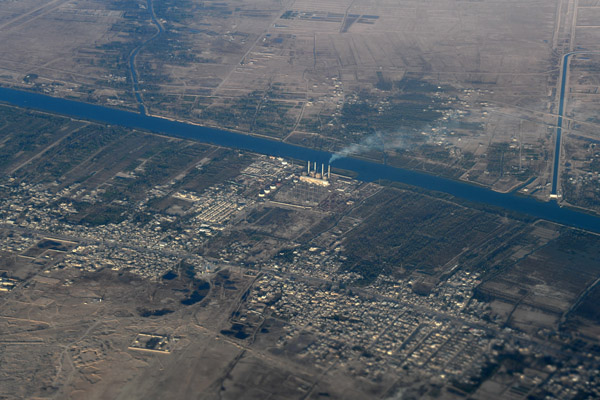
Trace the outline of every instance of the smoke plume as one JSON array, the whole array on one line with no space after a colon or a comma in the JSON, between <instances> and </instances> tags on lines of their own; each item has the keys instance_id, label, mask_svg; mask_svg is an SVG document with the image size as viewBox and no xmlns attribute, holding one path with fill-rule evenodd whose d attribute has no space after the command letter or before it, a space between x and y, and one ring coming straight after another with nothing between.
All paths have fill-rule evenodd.
<instances>
[{"instance_id":1,"label":"smoke plume","mask_svg":"<svg viewBox=\"0 0 600 400\"><path fill-rule=\"evenodd\" d=\"M383 151L385 148L382 135L378 133L376 133L365 137L358 143L354 143L347 146L333 154L329 161L329 165L330 164L339 159L342 158L367 152L373 150Z\"/></svg>"},{"instance_id":2,"label":"smoke plume","mask_svg":"<svg viewBox=\"0 0 600 400\"><path fill-rule=\"evenodd\" d=\"M336 152L330 157L329 165L339 159L355 155L363 154L373 150L378 151L405 149L409 146L406 141L401 135L395 134L393 137L385 136L381 133L376 133L365 137L358 143L351 144Z\"/></svg>"}]
</instances>

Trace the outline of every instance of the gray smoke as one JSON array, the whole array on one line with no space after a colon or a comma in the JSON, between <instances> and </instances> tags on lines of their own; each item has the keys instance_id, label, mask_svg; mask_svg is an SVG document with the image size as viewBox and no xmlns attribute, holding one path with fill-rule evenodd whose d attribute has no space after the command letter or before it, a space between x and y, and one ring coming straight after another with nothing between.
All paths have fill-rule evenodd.
<instances>
[{"instance_id":1,"label":"gray smoke","mask_svg":"<svg viewBox=\"0 0 600 400\"><path fill-rule=\"evenodd\" d=\"M366 153L373 150L383 152L386 150L406 150L425 143L431 143L432 139L431 135L433 126L427 123L418 130L410 131L402 130L395 132L386 133L378 132L363 138L360 142L349 145L334 153L329 160L330 164L341 158ZM454 111L447 113L444 121L440 120L435 123L436 129L443 128L448 131L458 127L461 116L458 112ZM422 137L419 132L426 133Z\"/></svg>"},{"instance_id":2,"label":"gray smoke","mask_svg":"<svg viewBox=\"0 0 600 400\"><path fill-rule=\"evenodd\" d=\"M339 159L350 156L360 154L373 150L383 151L385 148L384 140L382 134L376 133L362 138L360 142L351 144L338 151L331 156L329 163L330 164Z\"/></svg>"},{"instance_id":3,"label":"gray smoke","mask_svg":"<svg viewBox=\"0 0 600 400\"><path fill-rule=\"evenodd\" d=\"M351 144L336 152L330 157L329 164L330 164L341 158L356 155L363 154L373 150L378 151L405 149L409 146L401 134L394 134L393 136L376 133L365 137L358 143Z\"/></svg>"}]
</instances>

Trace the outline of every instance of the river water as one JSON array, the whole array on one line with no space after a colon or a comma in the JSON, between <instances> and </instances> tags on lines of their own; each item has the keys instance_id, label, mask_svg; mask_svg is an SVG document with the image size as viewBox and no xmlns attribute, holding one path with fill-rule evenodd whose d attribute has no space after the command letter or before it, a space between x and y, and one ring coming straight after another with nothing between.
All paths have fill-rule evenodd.
<instances>
[{"instance_id":1,"label":"river water","mask_svg":"<svg viewBox=\"0 0 600 400\"><path fill-rule=\"evenodd\" d=\"M264 154L296 159L313 161L326 164L331 157L331 153L288 144L278 141L217 129L179 122L156 117L69 100L52 97L36 93L0 88L0 101L16 106L34 109L102 123L145 130L166 135L197 140L202 142ZM334 162L333 166L356 172L359 179L366 181L389 180L449 194L470 201L489 205L574 227L600 233L600 217L594 216L559 206L554 202L541 202L529 197L500 193L481 187L432 175L353 158L342 158Z\"/></svg>"}]
</instances>

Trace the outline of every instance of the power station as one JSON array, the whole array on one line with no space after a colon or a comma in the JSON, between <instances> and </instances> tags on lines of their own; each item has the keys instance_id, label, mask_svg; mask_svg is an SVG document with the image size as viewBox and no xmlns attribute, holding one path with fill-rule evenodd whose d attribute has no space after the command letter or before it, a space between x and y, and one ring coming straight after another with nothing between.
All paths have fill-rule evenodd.
<instances>
[{"instance_id":1,"label":"power station","mask_svg":"<svg viewBox=\"0 0 600 400\"><path fill-rule=\"evenodd\" d=\"M314 169L311 170L311 163L309 160L307 163L307 170L303 172L300 177L301 181L314 184L321 186L330 186L331 168L328 164L327 173L326 175L325 172L324 164L321 164L321 172L318 172L317 166L317 162L314 162Z\"/></svg>"}]
</instances>

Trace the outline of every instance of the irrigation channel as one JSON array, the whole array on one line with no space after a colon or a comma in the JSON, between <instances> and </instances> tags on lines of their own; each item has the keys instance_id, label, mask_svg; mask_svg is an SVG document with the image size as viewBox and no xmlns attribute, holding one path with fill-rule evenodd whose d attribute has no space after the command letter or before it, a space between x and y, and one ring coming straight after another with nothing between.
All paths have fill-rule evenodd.
<instances>
[{"instance_id":1,"label":"irrigation channel","mask_svg":"<svg viewBox=\"0 0 600 400\"><path fill-rule=\"evenodd\" d=\"M565 54L563 57L561 82L559 98L559 106L557 123L555 145L553 168L551 192L551 197L556 198L558 197L558 184L560 164L560 160L562 137L562 126L566 100L565 96L568 72L569 68L569 58L574 55L583 54L600 54L599 52L581 51L575 51Z\"/></svg>"},{"instance_id":2,"label":"irrigation channel","mask_svg":"<svg viewBox=\"0 0 600 400\"><path fill-rule=\"evenodd\" d=\"M152 41L159 37L165 30L157 19L154 10L152 0L147 0L147 6L153 23L156 27L157 31L153 36L141 43L139 46L132 50L129 56L129 62L130 76L132 83L133 92L138 103L139 112L143 115L147 113L139 87L139 80L136 65L136 58L140 50Z\"/></svg>"}]
</instances>

